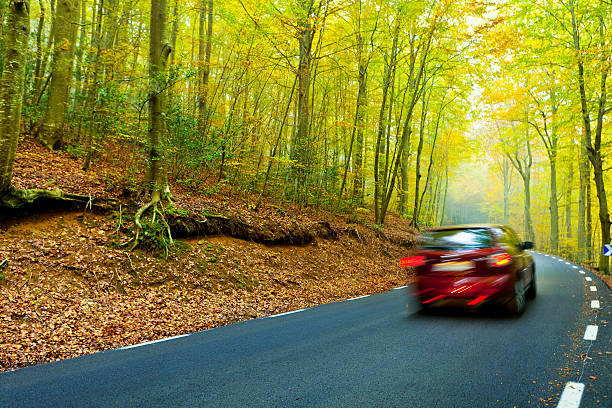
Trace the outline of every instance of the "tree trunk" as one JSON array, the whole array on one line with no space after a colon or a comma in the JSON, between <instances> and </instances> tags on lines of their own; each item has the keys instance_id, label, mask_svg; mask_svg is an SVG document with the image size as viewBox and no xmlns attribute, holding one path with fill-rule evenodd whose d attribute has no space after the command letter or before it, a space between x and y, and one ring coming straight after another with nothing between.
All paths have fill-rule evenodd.
<instances>
[{"instance_id":1,"label":"tree trunk","mask_svg":"<svg viewBox=\"0 0 612 408\"><path fill-rule=\"evenodd\" d=\"M49 89L49 96L46 113L37 135L38 139L47 147L53 149L57 148L62 144L65 120L66 107L68 103L70 86L71 82L76 40L78 13L79 9L77 0L60 0L57 6L57 10L53 26L53 35L55 46L53 56Z\"/></svg>"},{"instance_id":2,"label":"tree trunk","mask_svg":"<svg viewBox=\"0 0 612 408\"><path fill-rule=\"evenodd\" d=\"M46 74L47 65L48 61L53 45L53 37L55 21L55 0L51 0L50 5L50 17L51 25L50 34L47 40L47 44L44 52L42 55L41 65L39 71L39 76L34 78L34 88L37 102L38 100L39 102L45 90L42 88L43 80Z\"/></svg>"},{"instance_id":3,"label":"tree trunk","mask_svg":"<svg viewBox=\"0 0 612 408\"><path fill-rule=\"evenodd\" d=\"M79 105L79 101L83 98L81 96L82 88L83 62L84 50L84 44L88 26L86 22L87 16L87 0L81 0L81 16L80 23L78 44L75 55L76 55L75 80L75 89L73 103L73 110L76 110Z\"/></svg>"},{"instance_id":4,"label":"tree trunk","mask_svg":"<svg viewBox=\"0 0 612 408\"><path fill-rule=\"evenodd\" d=\"M586 229L586 196L587 184L589 184L590 163L586 151L586 145L584 127L583 129L580 146L579 167L579 185L578 218L578 228L577 232L578 248L578 260L582 261L586 259L587 247L586 242L587 238Z\"/></svg>"},{"instance_id":5,"label":"tree trunk","mask_svg":"<svg viewBox=\"0 0 612 408\"><path fill-rule=\"evenodd\" d=\"M569 163L568 175L565 181L566 186L565 199L565 212L566 234L566 239L572 239L572 196L573 188L572 188L574 173L574 165L572 160Z\"/></svg>"},{"instance_id":6,"label":"tree trunk","mask_svg":"<svg viewBox=\"0 0 612 408\"><path fill-rule=\"evenodd\" d=\"M358 78L359 87L357 99L356 118L355 125L356 129L355 150L353 170L354 174L353 185L353 198L360 205L363 201L363 185L364 181L363 172L363 157L364 135L365 113L367 101L367 93L366 82L368 65L363 56L361 56L359 66L359 80ZM360 48L363 46L360 41ZM362 50L360 49L360 56Z\"/></svg>"},{"instance_id":7,"label":"tree trunk","mask_svg":"<svg viewBox=\"0 0 612 408\"><path fill-rule=\"evenodd\" d=\"M502 163L503 188L504 199L503 216L503 221L506 226L509 222L509 204L511 184L511 179L510 164L505 156Z\"/></svg>"},{"instance_id":8,"label":"tree trunk","mask_svg":"<svg viewBox=\"0 0 612 408\"><path fill-rule=\"evenodd\" d=\"M32 87L32 97L33 99L32 104L36 104L36 99L38 96L38 90L37 85L41 79L43 75L44 77L44 72L41 72L43 56L42 41L42 35L44 27L45 18L46 12L44 5L43 0L39 0L40 12L39 20L38 25L36 36L36 60L33 80Z\"/></svg>"},{"instance_id":9,"label":"tree trunk","mask_svg":"<svg viewBox=\"0 0 612 408\"><path fill-rule=\"evenodd\" d=\"M433 91L433 82L431 83L429 93L427 97L423 96L419 134L419 140L416 157L415 166L415 191L413 209L413 214L411 222L411 226L418 227L419 208L420 204L419 196L420 186L420 180L422 176L420 172L420 161L423 149L425 125L428 107L430 98ZM426 88L427 84L425 82L422 87Z\"/></svg>"},{"instance_id":10,"label":"tree trunk","mask_svg":"<svg viewBox=\"0 0 612 408\"><path fill-rule=\"evenodd\" d=\"M199 136L203 138L204 134L204 124L206 117L206 97L207 97L203 82L203 67L205 63L205 52L206 48L205 33L205 21L207 5L207 0L202 0L200 7L198 35L198 112L197 119Z\"/></svg>"},{"instance_id":11,"label":"tree trunk","mask_svg":"<svg viewBox=\"0 0 612 408\"><path fill-rule=\"evenodd\" d=\"M300 23L299 50L298 83L298 97L297 128L294 145L294 152L293 159L295 163L292 167L292 174L296 184L296 198L300 199L300 192L305 186L305 180L307 172L307 156L308 134L310 119L309 93L310 88L312 61L311 49L314 36L315 28L311 23L310 19L313 2L312 0L301 0L300 4L305 13L305 16Z\"/></svg>"},{"instance_id":12,"label":"tree trunk","mask_svg":"<svg viewBox=\"0 0 612 408\"><path fill-rule=\"evenodd\" d=\"M584 68L581 51L580 40L573 2L570 2L572 21L574 48L577 52L578 80L578 85L585 135L584 144L589 160L593 167L596 190L599 203L599 215L601 231L602 246L599 258L599 269L605 274L609 274L609 258L603 255L603 245L610 243L610 228L611 224L603 175L603 160L601 152L601 140L604 116L606 111L607 90L606 85L609 67L607 63L605 54L602 52L601 60L602 64L598 113L594 144L592 144L592 134L590 114L587 104L587 99L585 87ZM604 21L600 19L600 33L601 49L605 51ZM588 193L590 182L587 186L587 199L591 199ZM590 239L591 232L587 227L587 234ZM587 249L590 253L590 244ZM589 205L587 211L591 210Z\"/></svg>"},{"instance_id":13,"label":"tree trunk","mask_svg":"<svg viewBox=\"0 0 612 408\"><path fill-rule=\"evenodd\" d=\"M210 66L212 47L213 19L213 0L209 0L207 8L207 24L206 39L204 60L204 64L202 68L202 74L200 94L200 105L201 103L200 111L204 113L204 120L202 134L201 136L205 139L207 134L212 114L209 104L208 86L210 74Z\"/></svg>"},{"instance_id":14,"label":"tree trunk","mask_svg":"<svg viewBox=\"0 0 612 408\"><path fill-rule=\"evenodd\" d=\"M530 172L526 172L523 178L524 188L524 229L526 236L526 240L530 241L534 241L534 235L531 217L530 212Z\"/></svg>"},{"instance_id":15,"label":"tree trunk","mask_svg":"<svg viewBox=\"0 0 612 408\"><path fill-rule=\"evenodd\" d=\"M551 247L550 250L554 253L558 253L559 233L559 219L558 210L557 193L556 172L557 174L556 165L556 155L550 158L550 204L551 230L550 243Z\"/></svg>"},{"instance_id":16,"label":"tree trunk","mask_svg":"<svg viewBox=\"0 0 612 408\"><path fill-rule=\"evenodd\" d=\"M94 150L93 144L96 130L96 113L98 102L99 78L101 65L100 60L102 49L101 41L102 29L102 16L104 8L104 0L98 0L98 6L96 16L97 21L92 29L91 46L96 50L92 55L92 66L91 79L88 83L88 92L86 108L86 114L90 116L89 124L85 141L85 151L87 152L83 167L83 171L88 171L93 158Z\"/></svg>"},{"instance_id":17,"label":"tree trunk","mask_svg":"<svg viewBox=\"0 0 612 408\"><path fill-rule=\"evenodd\" d=\"M165 37L167 0L152 0L151 11L149 62L149 81L150 85L149 98L149 164L146 182L153 201L163 199L169 192L165 170L164 133L165 126L163 117L164 97L164 87L168 58L171 51Z\"/></svg>"},{"instance_id":18,"label":"tree trunk","mask_svg":"<svg viewBox=\"0 0 612 408\"><path fill-rule=\"evenodd\" d=\"M8 6L8 14L6 20L5 51L2 74L0 80L0 197L11 190L11 182L14 160L18 142L20 130L22 99L25 76L26 59L28 40L30 30L29 7L29 0L11 0Z\"/></svg>"}]
</instances>

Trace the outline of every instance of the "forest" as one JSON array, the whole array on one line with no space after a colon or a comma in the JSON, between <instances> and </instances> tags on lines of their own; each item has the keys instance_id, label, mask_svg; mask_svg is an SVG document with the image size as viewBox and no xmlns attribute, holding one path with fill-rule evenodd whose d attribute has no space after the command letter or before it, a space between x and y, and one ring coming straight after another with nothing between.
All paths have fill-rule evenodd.
<instances>
[{"instance_id":1,"label":"forest","mask_svg":"<svg viewBox=\"0 0 612 408\"><path fill-rule=\"evenodd\" d=\"M7 209L53 195L60 200L61 192L19 189L10 184L18 144L26 137L36 138L46 149L67 152L84 172L96 173L111 166L104 179L141 201L134 213L133 247L140 243L151 225L166 244L174 243L164 215L172 206L174 188L204 196L220 189L248 192L250 209L257 211L264 199L345 214L366 213L372 228L384 230L390 212L404 218L415 228L474 221L512 224L526 240L535 241L538 249L598 267L605 274L610 264L601 247L610 242L609 190L610 110L606 86L611 63L611 3L597 0L496 1L460 0L391 1L339 0L256 1L252 0L2 0L0 7L1 26L0 133L0 204Z\"/></svg>"}]
</instances>

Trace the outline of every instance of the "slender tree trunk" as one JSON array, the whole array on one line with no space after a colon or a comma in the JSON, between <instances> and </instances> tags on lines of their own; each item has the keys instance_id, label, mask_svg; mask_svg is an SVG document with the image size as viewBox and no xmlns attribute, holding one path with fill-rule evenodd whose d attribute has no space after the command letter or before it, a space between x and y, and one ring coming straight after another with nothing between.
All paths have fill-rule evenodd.
<instances>
[{"instance_id":1,"label":"slender tree trunk","mask_svg":"<svg viewBox=\"0 0 612 408\"><path fill-rule=\"evenodd\" d=\"M49 97L45 117L39 129L37 137L48 148L54 149L60 146L63 142L66 107L68 103L75 49L79 4L77 0L60 0L57 6L57 12L55 17L53 34L55 45L52 62L51 77L49 88Z\"/></svg>"},{"instance_id":2,"label":"slender tree trunk","mask_svg":"<svg viewBox=\"0 0 612 408\"><path fill-rule=\"evenodd\" d=\"M573 161L569 162L568 174L565 183L566 183L565 202L565 209L566 239L572 239L572 199L574 170L574 166Z\"/></svg>"},{"instance_id":3,"label":"slender tree trunk","mask_svg":"<svg viewBox=\"0 0 612 408\"><path fill-rule=\"evenodd\" d=\"M386 180L384 176L384 172L380 165L380 159L383 155L385 150L384 145L385 135L387 128L387 112L388 106L387 101L389 86L390 88L397 53L399 24L397 21L393 39L389 64L385 65L385 71L383 80L382 99L379 115L377 140L374 155L374 161L375 213L375 223L380 225L382 220L381 203L384 200Z\"/></svg>"},{"instance_id":4,"label":"slender tree trunk","mask_svg":"<svg viewBox=\"0 0 612 408\"><path fill-rule=\"evenodd\" d=\"M75 112L82 98L81 94L82 90L83 63L84 49L84 44L88 26L86 22L87 16L87 0L81 0L81 13L78 44L76 51L75 83L75 90L73 102L73 109Z\"/></svg>"},{"instance_id":5,"label":"slender tree trunk","mask_svg":"<svg viewBox=\"0 0 612 408\"><path fill-rule=\"evenodd\" d=\"M530 180L530 172L526 172L523 178L524 190L524 230L526 235L526 239L530 241L534 241L534 234L532 224L530 209L531 203Z\"/></svg>"},{"instance_id":6,"label":"slender tree trunk","mask_svg":"<svg viewBox=\"0 0 612 408\"><path fill-rule=\"evenodd\" d=\"M573 2L570 2L573 32L574 48L577 52L578 80L578 87L585 133L584 148L586 149L589 160L593 167L594 177L599 205L599 217L600 221L602 246L610 243L610 231L611 223L603 174L603 161L601 151L601 137L604 117L606 110L607 89L606 85L609 66L603 53L601 59L602 63L599 102L594 144L592 144L592 135L590 114L587 104L587 98L585 88L584 67L581 52L580 40ZM605 274L609 274L609 258L603 255L603 247L599 257L599 269ZM601 50L605 49L604 21L600 19L600 32ZM590 200L589 190L590 182L587 186L587 199ZM590 240L591 234L587 227L587 235ZM589 205L586 211L591 211Z\"/></svg>"},{"instance_id":7,"label":"slender tree trunk","mask_svg":"<svg viewBox=\"0 0 612 408\"><path fill-rule=\"evenodd\" d=\"M40 13L36 36L36 59L34 75L33 81L31 85L33 90L32 97L35 98L38 96L38 90L37 85L41 79L44 74L41 70L43 57L42 40L42 34L44 27L46 12L43 0L39 0ZM36 101L34 98L33 105Z\"/></svg>"},{"instance_id":8,"label":"slender tree trunk","mask_svg":"<svg viewBox=\"0 0 612 408\"><path fill-rule=\"evenodd\" d=\"M51 0L50 5L50 17L51 25L50 34L47 40L47 44L43 53L42 58L39 74L35 79L35 83L34 87L37 101L40 101L45 90L42 88L43 80L45 76L48 62L53 45L54 39L53 35L55 30L54 31L55 19L55 0Z\"/></svg>"},{"instance_id":9,"label":"slender tree trunk","mask_svg":"<svg viewBox=\"0 0 612 408\"><path fill-rule=\"evenodd\" d=\"M20 131L22 100L25 76L27 48L30 29L29 8L29 0L10 0L8 7L8 14L6 18L6 33L4 41L4 53L3 70L0 79L0 197L10 191L13 167Z\"/></svg>"},{"instance_id":10,"label":"slender tree trunk","mask_svg":"<svg viewBox=\"0 0 612 408\"><path fill-rule=\"evenodd\" d=\"M312 62L311 50L315 29L310 20L313 4L313 0L301 0L300 4L306 15L300 23L299 50L298 85L298 117L297 130L295 138L293 159L295 163L292 167L292 174L294 179L297 184L296 198L301 201L300 192L305 186L305 183L308 165L307 160L308 154L307 150L310 115L309 97L311 76Z\"/></svg>"},{"instance_id":11,"label":"slender tree trunk","mask_svg":"<svg viewBox=\"0 0 612 408\"><path fill-rule=\"evenodd\" d=\"M357 204L361 204L363 200L363 185L364 181L363 174L363 157L364 135L365 113L367 102L367 93L366 82L368 65L363 56L361 56L359 66L359 77L358 79L359 87L357 99L356 118L355 128L356 127L355 151L353 171L354 172L353 189L353 197ZM363 47L360 41L360 48ZM360 54L363 52L360 49Z\"/></svg>"},{"instance_id":12,"label":"slender tree trunk","mask_svg":"<svg viewBox=\"0 0 612 408\"><path fill-rule=\"evenodd\" d=\"M150 125L149 136L149 163L147 177L147 184L153 202L167 197L169 193L165 171L164 132L165 126L163 117L164 97L164 85L168 58L171 51L165 37L167 0L152 0L151 11L149 62L149 80L150 84L149 99L149 121Z\"/></svg>"},{"instance_id":13,"label":"slender tree trunk","mask_svg":"<svg viewBox=\"0 0 612 408\"><path fill-rule=\"evenodd\" d=\"M198 74L198 132L199 136L203 138L204 134L204 125L206 118L206 113L207 93L204 87L203 72L203 68L205 64L206 47L205 34L205 21L207 5L207 0L202 0L200 7L198 37L198 72L201 74Z\"/></svg>"},{"instance_id":14,"label":"slender tree trunk","mask_svg":"<svg viewBox=\"0 0 612 408\"><path fill-rule=\"evenodd\" d=\"M448 176L448 165L445 165L445 185L443 202L442 207L442 214L440 218L440 225L444 225L446 207L448 188L449 179Z\"/></svg>"},{"instance_id":15,"label":"slender tree trunk","mask_svg":"<svg viewBox=\"0 0 612 408\"><path fill-rule=\"evenodd\" d=\"M579 173L579 184L578 229L577 233L578 247L578 258L581 262L586 259L587 247L586 209L587 195L587 186L590 182L589 178L590 168L589 160L587 156L586 149L585 133L583 129L580 146Z\"/></svg>"},{"instance_id":16,"label":"slender tree trunk","mask_svg":"<svg viewBox=\"0 0 612 408\"><path fill-rule=\"evenodd\" d=\"M431 95L433 91L433 82L431 83L429 93L427 97L423 97L421 113L421 118L419 130L419 140L416 157L415 166L415 190L412 221L411 219L411 225L416 227L418 226L419 208L420 203L419 199L420 183L422 176L420 172L420 161L423 148L425 127L427 112ZM426 88L427 84L425 83L422 87Z\"/></svg>"},{"instance_id":17,"label":"slender tree trunk","mask_svg":"<svg viewBox=\"0 0 612 408\"><path fill-rule=\"evenodd\" d=\"M503 221L506 226L509 222L509 207L511 183L511 179L510 164L507 158L504 156L502 164L503 188L504 200L503 217Z\"/></svg>"},{"instance_id":18,"label":"slender tree trunk","mask_svg":"<svg viewBox=\"0 0 612 408\"><path fill-rule=\"evenodd\" d=\"M102 16L104 8L104 0L98 0L98 6L95 26L92 30L92 36L91 43L96 52L92 54L92 64L91 79L88 83L88 92L86 108L87 113L90 117L85 143L86 158L82 169L85 171L89 171L94 152L94 142L96 127L96 113L98 102L99 80L101 64L100 59L102 48L101 42L102 24Z\"/></svg>"},{"instance_id":19,"label":"slender tree trunk","mask_svg":"<svg viewBox=\"0 0 612 408\"><path fill-rule=\"evenodd\" d=\"M205 115L205 120L203 126L203 131L202 136L205 140L209 128L209 124L212 114L209 104L208 86L210 75L210 66L212 47L213 19L214 14L213 9L213 0L208 0L206 45L205 50L204 66L202 68L202 86L200 96L202 98L203 104L202 110Z\"/></svg>"}]
</instances>

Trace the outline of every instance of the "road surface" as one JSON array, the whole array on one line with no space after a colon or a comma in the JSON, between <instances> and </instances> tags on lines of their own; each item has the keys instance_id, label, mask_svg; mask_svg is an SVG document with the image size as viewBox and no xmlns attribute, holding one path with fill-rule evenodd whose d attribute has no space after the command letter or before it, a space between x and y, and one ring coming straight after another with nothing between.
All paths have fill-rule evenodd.
<instances>
[{"instance_id":1,"label":"road surface","mask_svg":"<svg viewBox=\"0 0 612 408\"><path fill-rule=\"evenodd\" d=\"M411 288L406 287L375 295L323 305L292 313L248 321L168 340L0 373L0 407L370 407L500 407L557 406L564 388L569 388L559 406L602 407L612 407L610 349L610 290L596 277L565 261L535 253L538 294L520 318L500 317L491 312L465 313L446 311L430 314L416 313L413 305L406 306ZM581 388L568 383L585 384L581 395ZM594 307L593 300L600 301L599 308Z\"/></svg>"}]
</instances>

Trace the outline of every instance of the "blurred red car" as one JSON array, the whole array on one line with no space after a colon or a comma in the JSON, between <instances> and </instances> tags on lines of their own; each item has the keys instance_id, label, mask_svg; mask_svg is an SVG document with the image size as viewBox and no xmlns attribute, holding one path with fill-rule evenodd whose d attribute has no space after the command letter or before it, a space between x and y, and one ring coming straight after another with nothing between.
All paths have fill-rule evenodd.
<instances>
[{"instance_id":1,"label":"blurred red car","mask_svg":"<svg viewBox=\"0 0 612 408\"><path fill-rule=\"evenodd\" d=\"M518 315L523 312L527 298L534 298L536 294L535 266L532 256L524 250L533 248L533 242L521 242L515 233L509 227L502 225L456 225L440 227L424 232L420 238L420 245L412 256L401 259L400 266L415 268L417 276L417 296L423 308L435 305L443 305L475 307L494 302L505 307L510 314Z\"/></svg>"}]
</instances>

